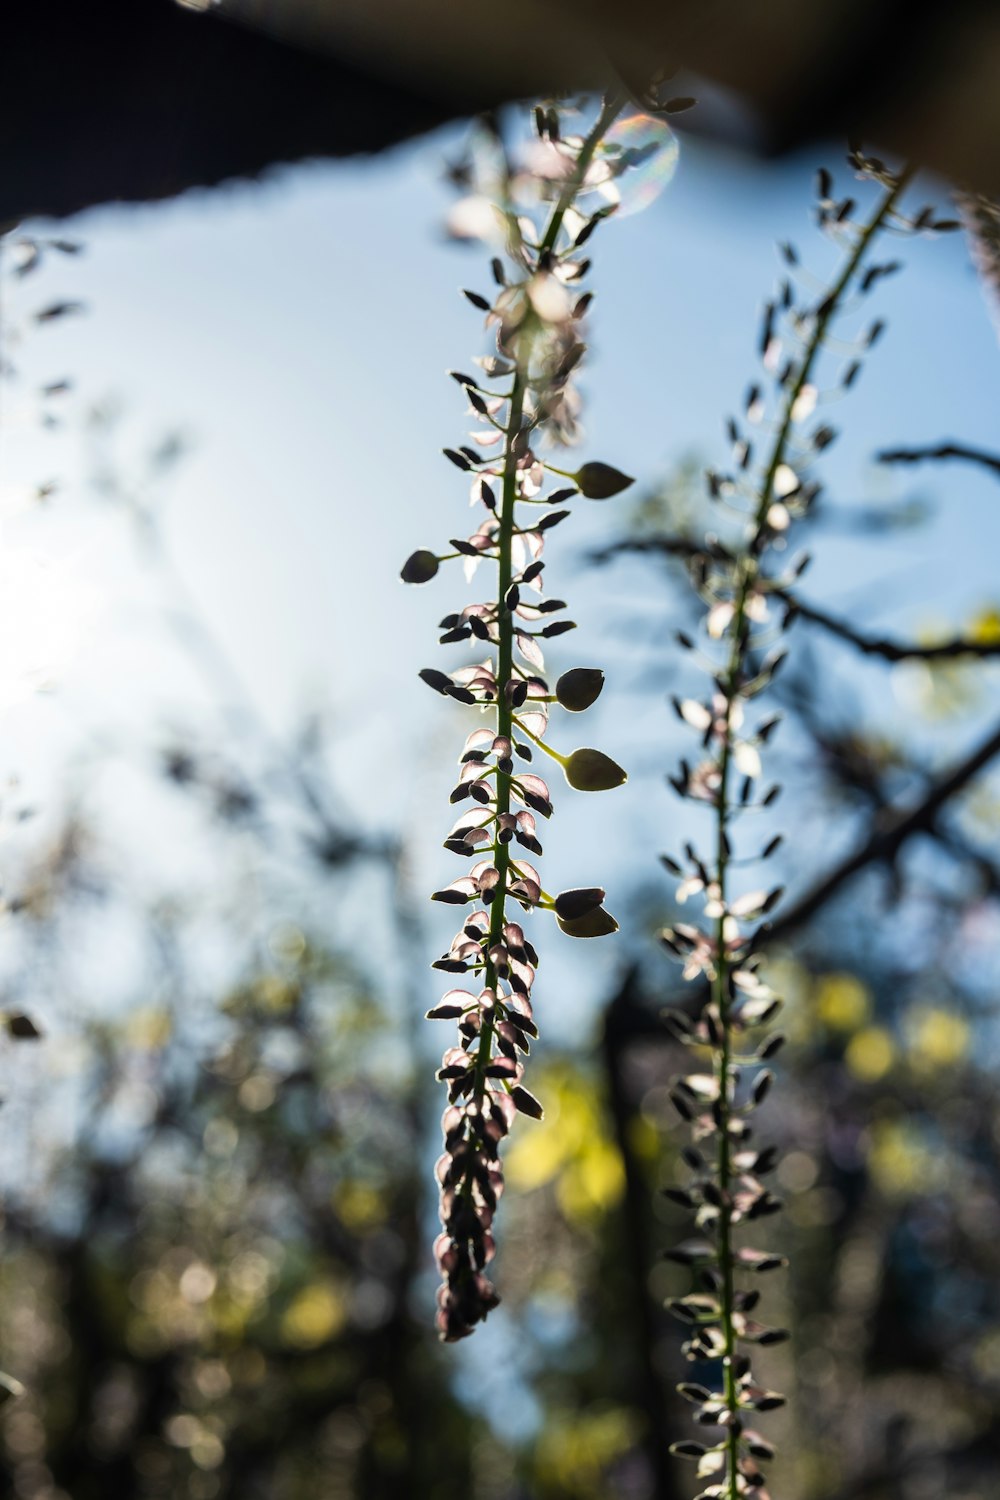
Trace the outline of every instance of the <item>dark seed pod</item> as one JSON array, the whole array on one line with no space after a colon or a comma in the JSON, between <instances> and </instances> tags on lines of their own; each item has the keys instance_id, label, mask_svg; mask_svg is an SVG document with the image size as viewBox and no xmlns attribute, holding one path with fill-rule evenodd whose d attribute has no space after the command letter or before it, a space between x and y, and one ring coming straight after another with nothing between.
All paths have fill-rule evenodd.
<instances>
[{"instance_id":1,"label":"dark seed pod","mask_svg":"<svg viewBox=\"0 0 1000 1500\"><path fill-rule=\"evenodd\" d=\"M603 500L615 496L634 483L634 479L608 464L593 461L583 465L573 477L582 495L588 499Z\"/></svg>"},{"instance_id":2,"label":"dark seed pod","mask_svg":"<svg viewBox=\"0 0 1000 1500\"><path fill-rule=\"evenodd\" d=\"M773 1082L774 1074L765 1069L755 1080L751 1092L752 1102L756 1105L761 1104L766 1097Z\"/></svg>"},{"instance_id":3,"label":"dark seed pod","mask_svg":"<svg viewBox=\"0 0 1000 1500\"><path fill-rule=\"evenodd\" d=\"M571 712L582 712L591 706L601 694L605 679L603 671L595 668L575 668L561 675L555 684L555 695L560 705Z\"/></svg>"},{"instance_id":4,"label":"dark seed pod","mask_svg":"<svg viewBox=\"0 0 1000 1500\"><path fill-rule=\"evenodd\" d=\"M418 675L425 683L439 693L448 694L453 685L450 678L444 673L436 669L428 668L420 671Z\"/></svg>"},{"instance_id":5,"label":"dark seed pod","mask_svg":"<svg viewBox=\"0 0 1000 1500\"><path fill-rule=\"evenodd\" d=\"M581 748L572 752L564 766L564 772L567 782L574 788L581 791L594 792L612 789L624 784L627 780L627 773L613 760L602 752L591 748Z\"/></svg>"},{"instance_id":6,"label":"dark seed pod","mask_svg":"<svg viewBox=\"0 0 1000 1500\"><path fill-rule=\"evenodd\" d=\"M8 1034L13 1040L22 1041L26 1040L30 1041L42 1039L43 1033L29 1016L20 1012L13 1012L6 1015L4 1019L5 1028Z\"/></svg>"},{"instance_id":7,"label":"dark seed pod","mask_svg":"<svg viewBox=\"0 0 1000 1500\"><path fill-rule=\"evenodd\" d=\"M600 906L581 916L567 919L557 915L557 922L560 930L568 936L578 938L592 938L610 935L618 930L618 924L612 915Z\"/></svg>"},{"instance_id":8,"label":"dark seed pod","mask_svg":"<svg viewBox=\"0 0 1000 1500\"><path fill-rule=\"evenodd\" d=\"M439 560L435 554L426 549L419 549L410 555L400 571L400 576L403 581L410 584L421 584L430 581L437 573L439 569Z\"/></svg>"},{"instance_id":9,"label":"dark seed pod","mask_svg":"<svg viewBox=\"0 0 1000 1500\"><path fill-rule=\"evenodd\" d=\"M560 893L555 899L555 910L558 916L566 920L572 920L585 916L603 903L606 893L602 887L572 889Z\"/></svg>"}]
</instances>

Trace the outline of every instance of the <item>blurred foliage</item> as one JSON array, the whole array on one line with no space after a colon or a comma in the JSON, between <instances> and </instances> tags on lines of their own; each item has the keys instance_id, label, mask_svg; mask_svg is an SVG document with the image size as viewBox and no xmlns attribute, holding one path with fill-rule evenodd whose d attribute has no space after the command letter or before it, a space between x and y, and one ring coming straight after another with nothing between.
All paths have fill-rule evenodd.
<instances>
[{"instance_id":1,"label":"blurred foliage","mask_svg":"<svg viewBox=\"0 0 1000 1500\"><path fill-rule=\"evenodd\" d=\"M4 1253L0 1263L1 1359L26 1390L0 1403L0 1494L7 1500L382 1500L679 1500L688 1483L665 1451L683 1421L672 1386L684 1371L662 1298L687 1290L686 1273L661 1261L681 1220L657 1190L676 1181L678 1136L668 1088L682 1061L656 1017L673 984L668 964L649 957L566 1051L545 1040L532 1076L547 1117L521 1123L507 1153L503 1304L470 1350L442 1350L432 1339L433 1162L440 1100L427 1097L412 975L425 964L396 839L368 837L338 803L314 728L290 746L268 742L245 703L224 703L223 728L171 734L155 765L157 823L134 819L139 849L175 821L208 864L191 887L135 878L135 859L107 842L99 803L76 791L5 847ZM985 777L899 857L860 876L767 959L787 1008L781 1082L763 1116L782 1148L775 1181L789 1208L779 1231L792 1265L776 1291L793 1343L763 1353L791 1403L774 1421L784 1500L994 1500L1000 1468L1000 1134L995 1000L1000 971L1000 874L990 848L1000 801ZM990 664L908 662L890 670L905 711L882 721L859 704L854 682L797 629L783 705L794 721L782 824L796 830L787 875L803 885L833 862L829 833L863 836L932 774L915 749L914 727L961 731L996 700ZM702 527L699 466L692 460L634 513L633 538ZM106 465L100 493L126 511L158 566L157 508ZM920 639L1000 640L997 604L987 601L964 621L929 624ZM650 654L661 665L682 615L669 564L647 587L669 615ZM219 693L237 695L232 674L195 619L182 632ZM9 789L5 817L21 822L17 793ZM12 1022L39 1015L43 1039Z\"/></svg>"},{"instance_id":2,"label":"blurred foliage","mask_svg":"<svg viewBox=\"0 0 1000 1500\"><path fill-rule=\"evenodd\" d=\"M389 1494L415 1473L427 1495L453 1493L447 1476L436 1477L424 1436L432 1409L436 1440L465 1421L447 1395L443 1372L411 1320L408 1300L422 1241L418 1215L418 1131L410 1070L385 1066L386 1014L349 962L291 928L276 932L268 959L220 1002L225 1036L208 1051L193 1044L179 1007L137 1007L120 1021L85 1027L78 1064L89 1115L129 1114L131 1129L103 1141L87 1128L51 1162L41 1202L8 1205L6 1254L0 1279L3 1338L31 1392L12 1412L5 1430L9 1493L19 1495L221 1495ZM74 1205L71 1225L48 1223L45 1202Z\"/></svg>"},{"instance_id":3,"label":"blurred foliage","mask_svg":"<svg viewBox=\"0 0 1000 1500\"><path fill-rule=\"evenodd\" d=\"M668 1087L682 1060L655 1018L673 980L666 965L650 959L607 1005L600 1033L561 1053L544 1046L534 1074L547 1116L515 1133L507 1154L504 1303L470 1355L440 1348L431 1337L434 1114L412 1025L420 1003L372 961L383 940L414 964L423 957L392 840L345 842L314 743L304 786L288 761L280 798L301 797L296 878L289 877L285 804L230 743L165 755L155 766L161 793L205 824L217 856L209 911L203 892L136 894L80 802L36 833L10 874L20 958L7 979L11 1014L65 985L65 999L43 1041L8 1039L7 1126L31 1154L6 1191L6 1250L0 1269L0 1335L7 1365L27 1389L3 1413L0 1494L21 1500L89 1500L101 1496L372 1500L403 1494L449 1500L679 1500L685 1483L665 1449L684 1418L675 1409L680 1350L661 1301L685 1289L687 1273L660 1260L680 1221L658 1190L676 1180L678 1141ZM767 960L788 1003L782 1087L766 1107L782 1153L775 1180L789 1208L780 1232L792 1266L777 1295L793 1344L765 1352L764 1368L792 1397L777 1423L782 1494L793 1500L990 1500L1000 1459L1000 1135L991 980L1000 967L1000 902L979 853L945 845L930 862L905 859L889 883L870 871ZM919 774L908 746L857 719L843 732L796 687L790 695L813 791L862 822ZM87 934L125 923L143 950L132 990L111 1009L84 1001ZM227 957L224 981L205 959L207 932ZM380 892L358 928L355 891ZM240 803L216 796L221 783L245 789ZM259 896L246 906L248 856Z\"/></svg>"}]
</instances>

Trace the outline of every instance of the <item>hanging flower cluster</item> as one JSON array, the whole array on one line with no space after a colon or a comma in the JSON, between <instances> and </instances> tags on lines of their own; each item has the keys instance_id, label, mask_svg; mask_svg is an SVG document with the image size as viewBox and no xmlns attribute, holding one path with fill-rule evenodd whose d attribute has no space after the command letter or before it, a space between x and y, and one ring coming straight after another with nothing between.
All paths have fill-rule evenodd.
<instances>
[{"instance_id":1,"label":"hanging flower cluster","mask_svg":"<svg viewBox=\"0 0 1000 1500\"><path fill-rule=\"evenodd\" d=\"M696 1273L696 1290L667 1304L689 1330L683 1353L711 1373L678 1389L694 1405L696 1422L717 1436L705 1442L681 1441L671 1451L696 1460L702 1500L768 1499L760 1462L773 1457L772 1446L752 1425L754 1415L783 1405L784 1398L754 1380L748 1348L781 1342L788 1334L757 1320L758 1291L742 1281L786 1264L782 1255L744 1243L742 1230L782 1207L764 1180L776 1164L776 1149L753 1141L753 1117L772 1087L768 1064L783 1043L780 1034L765 1031L781 1004L759 973L760 950L768 916L781 897L780 887L734 893L731 878L733 864L749 862L734 829L740 814L771 805L781 789L762 785L761 751L779 722L758 704L784 659L779 637L790 616L781 602L809 559L779 565L791 523L808 515L821 490L812 465L836 437L833 428L814 416L818 403L855 383L862 354L882 333L882 321L873 322L846 349L837 388L821 393L812 381L835 320L899 265L869 258L880 234L937 228L928 209L911 219L902 217L898 202L909 178L854 150L849 159L856 172L880 191L868 220L856 223L853 198L836 199L828 172L819 175L818 220L844 252L836 276L820 295L802 295L792 282L799 256L789 244L780 248L790 274L765 310L759 351L775 389L770 402L757 384L746 394L745 425L729 422L734 464L731 474L708 473L709 494L730 514L725 537L692 549L689 572L705 607L703 642L678 638L712 683L703 697L674 700L679 717L699 735L701 751L669 779L679 795L710 807L715 825L712 855L702 858L689 843L682 858L663 857L668 870L678 878L677 901L701 901L703 920L679 923L661 934L665 947L683 962L683 977L701 986L696 1004L665 1013L669 1027L697 1056L696 1070L675 1080L671 1093L676 1110L691 1127L692 1141L682 1153L692 1179L667 1195L695 1215L695 1234L667 1254ZM774 836L755 857L769 859L782 841Z\"/></svg>"},{"instance_id":2,"label":"hanging flower cluster","mask_svg":"<svg viewBox=\"0 0 1000 1500\"><path fill-rule=\"evenodd\" d=\"M547 740L551 707L580 713L597 700L604 673L588 666L567 671L551 689L544 670L543 643L574 628L562 601L544 594L544 553L548 534L571 514L566 504L578 495L601 501L624 491L631 479L607 463L589 461L571 472L546 461L545 444L566 444L577 437L579 400L574 381L585 352L584 320L593 295L581 287L591 264L582 249L616 206L626 174L648 166L651 139L670 137L664 126L644 116L645 145L635 146L636 120L624 137L613 134L622 101L607 100L588 134L567 133L574 112L547 106L535 110L535 135L515 167L495 130L489 135L494 175L489 191L469 192L452 217L453 233L494 239L505 254L493 258L494 295L464 294L483 315L494 345L472 375L452 371L475 425L468 441L445 454L468 478L480 520L468 537L455 538L444 556L422 548L406 560L401 577L412 584L429 581L448 558L462 558L469 581L484 562L494 567L494 597L470 604L442 619L442 645L471 644L477 659L450 672L427 668L420 676L432 689L474 709L476 722L465 740L452 802L465 805L444 843L447 849L474 862L433 899L462 908L461 928L434 967L473 983L449 991L428 1016L458 1023L458 1040L445 1051L438 1078L447 1084L449 1101L443 1117L444 1151L437 1164L442 1229L434 1249L443 1280L438 1299L437 1328L447 1342L467 1336L499 1301L485 1270L494 1253L493 1218L504 1185L499 1150L517 1111L540 1119L542 1106L523 1085L523 1061L536 1030L531 996L539 956L525 932L525 917L551 911L563 933L594 938L617 930L598 886L548 895L533 860L543 852L539 831L554 809L549 784L534 768L536 751L558 764L571 788L596 792L620 786L627 775L608 755L589 747L561 754Z\"/></svg>"}]
</instances>

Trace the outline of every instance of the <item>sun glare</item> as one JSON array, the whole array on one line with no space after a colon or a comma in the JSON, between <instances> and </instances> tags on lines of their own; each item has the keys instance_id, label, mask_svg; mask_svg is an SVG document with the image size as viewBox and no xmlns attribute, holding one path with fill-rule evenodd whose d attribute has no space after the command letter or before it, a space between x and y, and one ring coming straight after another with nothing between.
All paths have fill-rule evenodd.
<instances>
[{"instance_id":1,"label":"sun glare","mask_svg":"<svg viewBox=\"0 0 1000 1500\"><path fill-rule=\"evenodd\" d=\"M0 534L0 710L29 698L33 693L52 689L64 678L90 628L97 607L93 589L80 577L72 558L55 562L29 549L10 545Z\"/></svg>"}]
</instances>

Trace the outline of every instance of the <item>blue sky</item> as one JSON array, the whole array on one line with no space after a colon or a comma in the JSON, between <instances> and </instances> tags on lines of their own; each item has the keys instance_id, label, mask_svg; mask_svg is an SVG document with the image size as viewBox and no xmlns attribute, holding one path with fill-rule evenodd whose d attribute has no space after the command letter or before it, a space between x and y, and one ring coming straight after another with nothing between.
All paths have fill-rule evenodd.
<instances>
[{"instance_id":1,"label":"blue sky","mask_svg":"<svg viewBox=\"0 0 1000 1500\"><path fill-rule=\"evenodd\" d=\"M85 300L87 315L33 332L20 353L22 388L70 372L77 385L61 435L17 430L5 440L5 478L62 475L65 486L44 513L13 518L7 534L72 563L97 605L74 667L54 699L14 711L7 742L9 769L35 768L35 796L46 798L45 775L81 734L153 740L163 719L180 724L207 711L206 687L163 643L155 589L137 561L123 517L96 502L86 486L90 458L80 419L88 404L114 396L122 412L113 451L127 471L172 428L189 434L192 451L162 490L164 530L177 569L268 722L281 729L315 703L327 710L337 777L360 820L400 824L416 838L418 880L437 884L451 867L439 848L462 716L430 697L415 672L440 658L433 624L465 594L457 569L419 591L400 585L397 566L415 545L442 545L467 519L466 486L439 454L465 431L460 395L444 373L481 349L479 319L456 289L488 284L482 253L444 242L442 160L457 136L452 129L374 160L313 164L151 208L93 210L68 226L87 249L14 288L13 312L62 295ZM829 248L809 223L813 159L766 166L685 139L675 179L649 209L605 227L595 243L597 300L586 380L586 454L624 465L649 487L687 453L723 459L721 421L755 375L758 311L778 272L775 241L793 238L819 273L829 266ZM958 470L887 476L869 464L877 446L952 437L994 443L998 347L962 237L903 243L905 273L884 284L871 308L890 322L856 390L834 417L846 433L824 467L834 496L845 503L918 491L941 502L932 525L873 544L838 534L825 543L809 581L810 595L882 628L905 631L937 618L961 619L1000 594L996 576L1000 521L990 481ZM622 792L591 800L562 796L546 852L553 884L606 879L625 830L657 850L649 828L677 820L661 782L677 744L662 698L601 715L594 739L637 772ZM630 567L596 577L579 569L579 551L617 531L616 503L581 507L552 548L549 581L576 606L581 630L551 653L552 665L615 664L627 695L648 658L610 629L638 609L653 630L665 612L652 575ZM869 703L897 731L904 713L875 666Z\"/></svg>"},{"instance_id":2,"label":"blue sky","mask_svg":"<svg viewBox=\"0 0 1000 1500\"><path fill-rule=\"evenodd\" d=\"M88 604L76 662L55 693L7 711L0 774L19 774L29 801L58 811L69 788L93 776L145 893L204 859L206 846L158 812L133 830L140 789L117 749L129 745L151 755L165 731L212 721L211 691L163 632L161 584L142 564L125 517L92 495L85 409L111 396L122 409L113 452L127 474L169 430L184 430L192 450L159 493L165 536L178 573L267 723L282 732L316 704L328 715L333 769L346 805L365 826L401 827L413 843L413 888L428 891L457 871L439 845L454 815L447 802L465 720L416 681L419 667L444 663L434 623L466 596L457 568L420 591L401 586L397 568L417 545L442 546L468 519L467 484L439 455L466 430L461 395L444 373L481 350L480 322L457 288L488 285L483 254L444 242L442 164L453 130L379 158L282 170L268 180L144 209L101 208L66 226L87 248L8 291L8 315L63 296L85 300L87 315L35 331L18 352L18 401L43 381L70 374L77 384L62 431L42 434L8 402L0 475L6 485L61 475L62 487L45 508L5 519L3 539L69 565ZM830 255L808 220L814 159L764 166L685 139L674 181L646 212L607 225L595 241L596 307L586 379L586 455L622 465L647 488L688 453L724 461L721 423L755 375L758 313L778 271L774 242L791 238L820 272ZM834 416L846 433L824 467L834 497L846 504L918 492L938 502L932 524L873 543L840 533L826 540L808 582L810 596L881 629L905 632L944 618L959 626L978 606L999 600L1000 508L988 479L955 469L891 476L871 468L875 448L952 437L995 448L1000 352L961 236L903 244L904 273L884 285L871 309L890 321L853 397ZM558 812L545 841L547 885L604 882L616 898L687 828L663 782L681 746L664 694L677 668L664 631L657 695L635 695L672 604L651 572L633 566L595 575L579 566L582 551L615 535L629 500L580 508L551 546L550 587L573 603L581 629L550 651L550 666L606 665L611 679L592 728L561 727L559 744L594 741L634 771L628 786L604 798L575 797L554 785ZM550 942L537 994L563 1026L589 1014L622 957L613 944L570 954ZM830 655L838 692L850 685L873 720L906 739L931 734L895 676ZM428 944L437 952L453 923L431 909ZM948 731L953 745L975 737L975 713ZM639 619L644 639L622 637L621 626ZM113 969L107 952L91 956L100 974Z\"/></svg>"}]
</instances>

